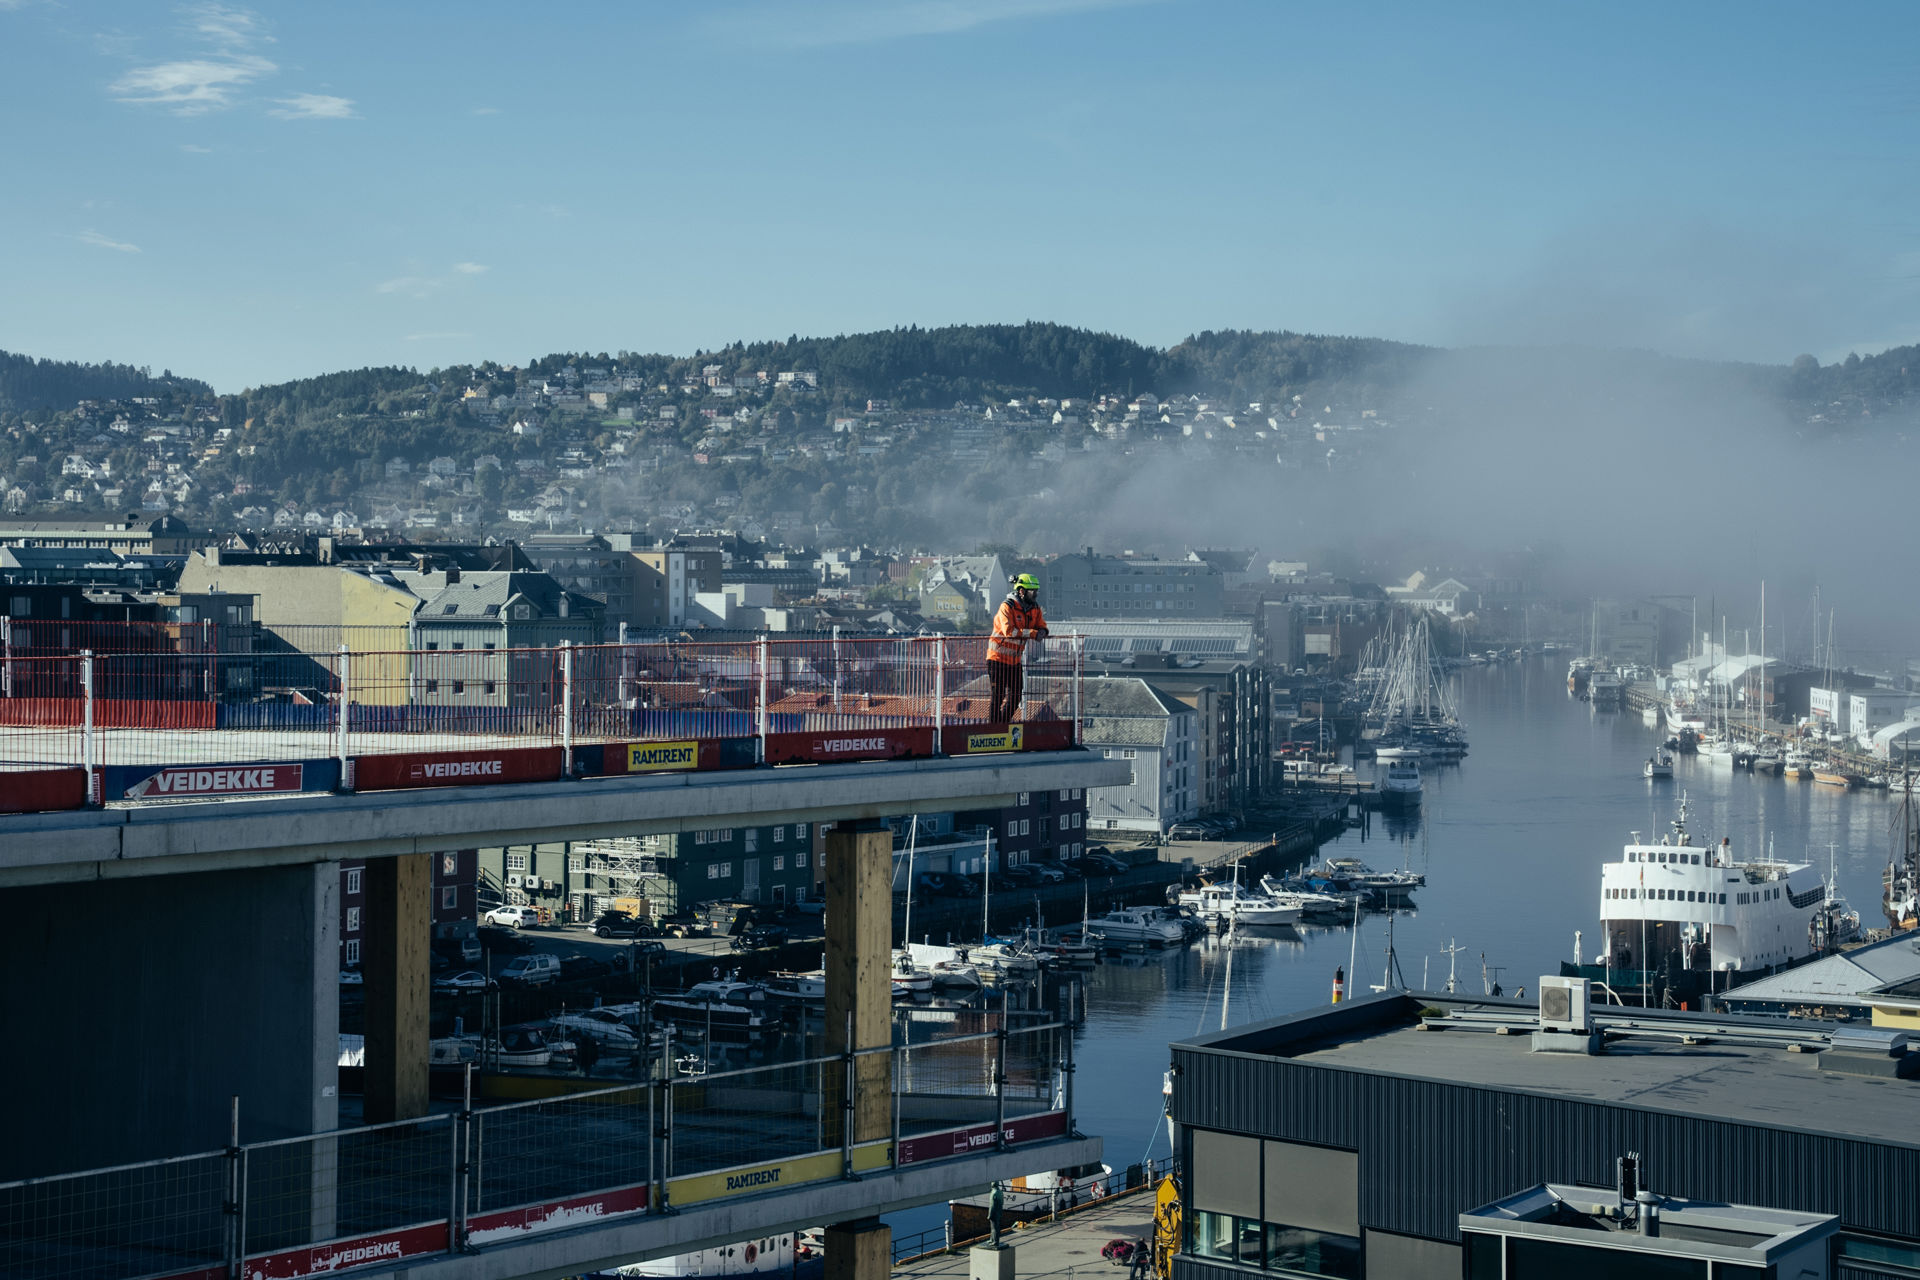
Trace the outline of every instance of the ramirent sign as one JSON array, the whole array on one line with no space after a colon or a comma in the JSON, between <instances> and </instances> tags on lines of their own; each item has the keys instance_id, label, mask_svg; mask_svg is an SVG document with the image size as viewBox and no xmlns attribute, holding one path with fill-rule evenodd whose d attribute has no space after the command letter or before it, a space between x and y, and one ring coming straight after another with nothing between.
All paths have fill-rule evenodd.
<instances>
[{"instance_id":1,"label":"ramirent sign","mask_svg":"<svg viewBox=\"0 0 1920 1280\"><path fill-rule=\"evenodd\" d=\"M124 798L162 799L175 796L188 797L295 792L302 790L303 768L301 764L278 763L261 765L190 767L167 767L124 790Z\"/></svg>"},{"instance_id":2,"label":"ramirent sign","mask_svg":"<svg viewBox=\"0 0 1920 1280\"><path fill-rule=\"evenodd\" d=\"M637 743L628 745L627 773L635 773L698 768L699 743L694 740L670 742Z\"/></svg>"}]
</instances>

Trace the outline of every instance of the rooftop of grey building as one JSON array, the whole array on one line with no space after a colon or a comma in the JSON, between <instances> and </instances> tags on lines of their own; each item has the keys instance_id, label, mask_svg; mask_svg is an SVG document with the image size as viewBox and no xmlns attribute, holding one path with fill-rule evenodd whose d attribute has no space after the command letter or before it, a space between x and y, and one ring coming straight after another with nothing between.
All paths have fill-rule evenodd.
<instances>
[{"instance_id":1,"label":"rooftop of grey building","mask_svg":"<svg viewBox=\"0 0 1920 1280\"><path fill-rule=\"evenodd\" d=\"M1456 995L1394 992L1177 1042L1174 1049L1284 1059L1312 1067L1586 1100L1598 1103L1919 1146L1920 1131L1897 1122L1920 1102L1920 1081L1876 1070L1876 1054L1846 1044L1847 1031L1824 1021L1596 1007L1593 1020L1606 1035L1603 1052L1533 1052L1530 1033L1537 1027L1537 1005L1530 999L1462 999Z\"/></svg>"}]
</instances>

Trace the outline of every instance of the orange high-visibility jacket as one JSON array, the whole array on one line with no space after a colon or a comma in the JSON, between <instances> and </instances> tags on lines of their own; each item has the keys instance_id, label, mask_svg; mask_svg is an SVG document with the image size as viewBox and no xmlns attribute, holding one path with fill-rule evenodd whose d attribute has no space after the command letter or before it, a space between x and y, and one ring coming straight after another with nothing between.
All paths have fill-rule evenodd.
<instances>
[{"instance_id":1,"label":"orange high-visibility jacket","mask_svg":"<svg viewBox=\"0 0 1920 1280\"><path fill-rule=\"evenodd\" d=\"M988 660L1014 665L1020 663L1027 641L1034 638L1047 627L1043 612L1037 602L1030 608L1022 608L1015 597L1010 594L1004 601L995 617L994 626L989 642Z\"/></svg>"}]
</instances>

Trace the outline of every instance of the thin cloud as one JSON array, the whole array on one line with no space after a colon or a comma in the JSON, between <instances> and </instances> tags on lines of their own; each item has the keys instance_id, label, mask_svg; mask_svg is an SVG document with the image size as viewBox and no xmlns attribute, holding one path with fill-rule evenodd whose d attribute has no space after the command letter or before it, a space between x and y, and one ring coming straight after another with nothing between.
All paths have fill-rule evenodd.
<instances>
[{"instance_id":1,"label":"thin cloud","mask_svg":"<svg viewBox=\"0 0 1920 1280\"><path fill-rule=\"evenodd\" d=\"M279 106L268 113L283 119L350 119L356 116L353 100L331 95L304 93L277 100Z\"/></svg>"},{"instance_id":2,"label":"thin cloud","mask_svg":"<svg viewBox=\"0 0 1920 1280\"><path fill-rule=\"evenodd\" d=\"M204 40L221 49L245 49L257 43L272 43L259 16L250 10L213 3L190 6L184 10L190 29Z\"/></svg>"},{"instance_id":3,"label":"thin cloud","mask_svg":"<svg viewBox=\"0 0 1920 1280\"><path fill-rule=\"evenodd\" d=\"M482 275L491 269L488 265L467 261L453 264L453 270L461 274L470 275Z\"/></svg>"},{"instance_id":4,"label":"thin cloud","mask_svg":"<svg viewBox=\"0 0 1920 1280\"><path fill-rule=\"evenodd\" d=\"M501 114L501 109L493 106L478 106L471 109L471 114L477 116L489 116Z\"/></svg>"},{"instance_id":5,"label":"thin cloud","mask_svg":"<svg viewBox=\"0 0 1920 1280\"><path fill-rule=\"evenodd\" d=\"M731 11L708 24L719 33L764 44L796 48L812 48L885 42L900 39L957 34L1005 21L1062 16L1151 2L1147 0L906 0L902 2L851 1L826 7L761 4Z\"/></svg>"},{"instance_id":6,"label":"thin cloud","mask_svg":"<svg viewBox=\"0 0 1920 1280\"><path fill-rule=\"evenodd\" d=\"M87 229L73 236L78 242L91 246L123 253L137 253L142 252L138 246L129 242L115 240L93 229Z\"/></svg>"},{"instance_id":7,"label":"thin cloud","mask_svg":"<svg viewBox=\"0 0 1920 1280\"><path fill-rule=\"evenodd\" d=\"M195 115L225 108L233 104L235 91L279 70L276 64L257 55L237 54L232 56L188 59L135 68L110 85L109 92L122 102L171 108L176 114Z\"/></svg>"},{"instance_id":8,"label":"thin cloud","mask_svg":"<svg viewBox=\"0 0 1920 1280\"><path fill-rule=\"evenodd\" d=\"M425 298L440 287L441 282L427 277L411 275L384 280L375 286L375 293L390 295L399 295L417 298Z\"/></svg>"}]
</instances>

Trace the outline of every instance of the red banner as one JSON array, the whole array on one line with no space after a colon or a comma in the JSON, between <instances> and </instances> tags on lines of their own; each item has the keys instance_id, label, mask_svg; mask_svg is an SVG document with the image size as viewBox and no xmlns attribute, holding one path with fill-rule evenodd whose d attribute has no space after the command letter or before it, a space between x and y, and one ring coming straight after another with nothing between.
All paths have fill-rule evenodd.
<instances>
[{"instance_id":1,"label":"red banner","mask_svg":"<svg viewBox=\"0 0 1920 1280\"><path fill-rule=\"evenodd\" d=\"M126 789L123 798L161 799L182 796L208 796L297 792L303 788L303 766L297 762L259 765L174 766L163 769Z\"/></svg>"},{"instance_id":2,"label":"red banner","mask_svg":"<svg viewBox=\"0 0 1920 1280\"><path fill-rule=\"evenodd\" d=\"M365 791L433 787L483 785L514 782L559 780L562 771L563 753L560 747L540 747L368 756L354 758L354 790Z\"/></svg>"},{"instance_id":3,"label":"red banner","mask_svg":"<svg viewBox=\"0 0 1920 1280\"><path fill-rule=\"evenodd\" d=\"M612 1215L644 1211L649 1201L648 1189L644 1184L537 1206L470 1216L467 1222L467 1239L475 1247L498 1243L523 1235L578 1226Z\"/></svg>"},{"instance_id":4,"label":"red banner","mask_svg":"<svg viewBox=\"0 0 1920 1280\"><path fill-rule=\"evenodd\" d=\"M932 728L907 728L903 729L868 729L832 732L813 731L769 734L766 740L765 762L769 764L815 764L832 762L932 756L934 744Z\"/></svg>"},{"instance_id":5,"label":"red banner","mask_svg":"<svg viewBox=\"0 0 1920 1280\"><path fill-rule=\"evenodd\" d=\"M78 809L86 804L86 771L79 767L0 772L0 813L16 813Z\"/></svg>"},{"instance_id":6,"label":"red banner","mask_svg":"<svg viewBox=\"0 0 1920 1280\"><path fill-rule=\"evenodd\" d=\"M930 1161L984 1150L995 1146L996 1125L989 1123L937 1134L901 1139L897 1145L895 1163L899 1166ZM1064 1136L1066 1132L1066 1115L1063 1111L1010 1119L1005 1124L1005 1138L1008 1145Z\"/></svg>"},{"instance_id":7,"label":"red banner","mask_svg":"<svg viewBox=\"0 0 1920 1280\"><path fill-rule=\"evenodd\" d=\"M247 1280L297 1280L301 1277L335 1272L377 1263L391 1263L414 1257L448 1251L448 1224L444 1221L435 1223L247 1258L243 1268Z\"/></svg>"}]
</instances>

